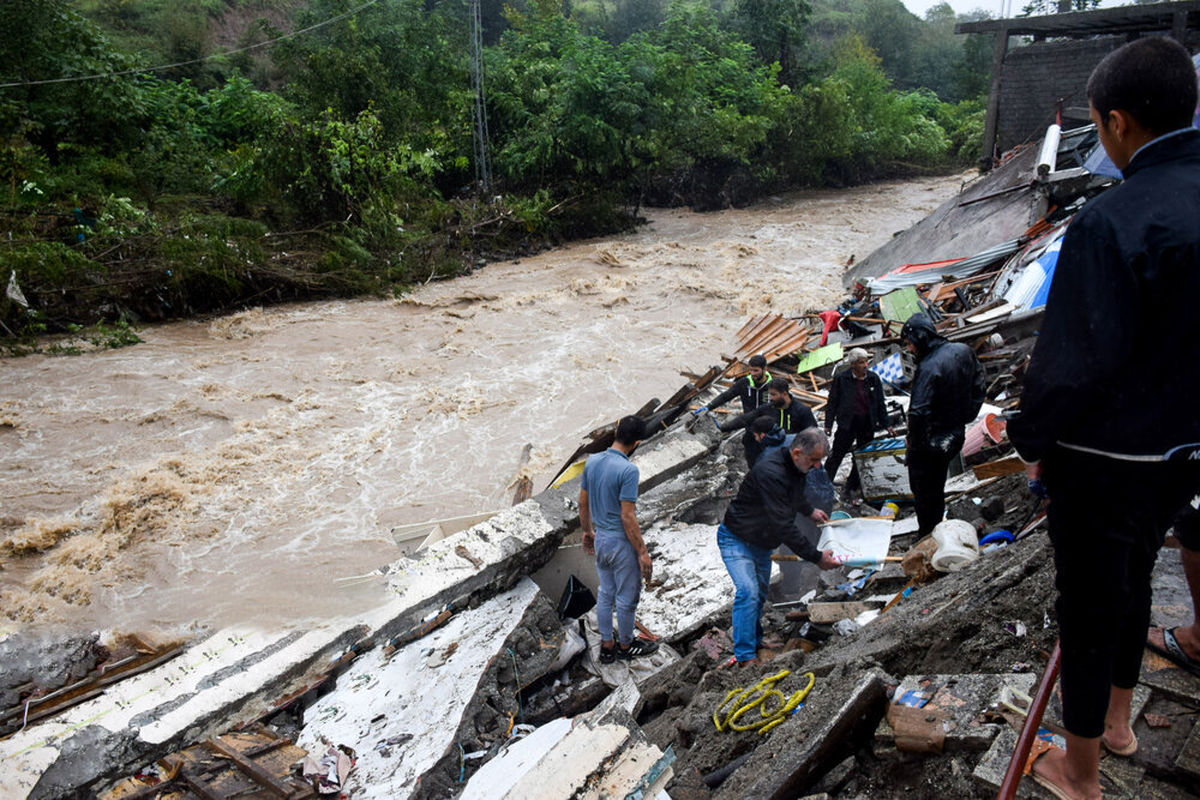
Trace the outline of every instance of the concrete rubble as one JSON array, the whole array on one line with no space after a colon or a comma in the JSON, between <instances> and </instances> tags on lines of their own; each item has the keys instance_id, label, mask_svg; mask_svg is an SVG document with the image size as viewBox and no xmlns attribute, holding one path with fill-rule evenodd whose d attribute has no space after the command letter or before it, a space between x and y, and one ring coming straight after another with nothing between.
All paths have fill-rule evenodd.
<instances>
[{"instance_id":1,"label":"concrete rubble","mask_svg":"<svg viewBox=\"0 0 1200 800\"><path fill-rule=\"evenodd\" d=\"M1020 155L847 274L856 292L825 331L826 315L786 327L790 342L831 334L832 345L868 347L877 362L897 353L898 310L911 301L937 311L943 334L976 346L989 376L989 404L947 490L949 516L1000 538L954 573L931 568L927 542L917 542L901 460L903 442L872 451L874 487L862 506L843 496L840 508L852 517L879 517L884 498L900 501L895 518L853 521L844 528L884 529L879 546L904 562L818 573L808 570L776 583L763 623L771 643L758 668L727 668L732 586L717 550L714 530L746 470L739 434L720 434L707 418L686 413L744 368L737 358L689 383L667 402L644 408L656 429L632 457L642 473L638 512L656 572L640 603L638 620L663 649L644 663L599 665L594 612L564 619L559 605L570 582L596 590L594 562L580 547L573 462L607 447L612 427L598 429L563 468L563 483L377 570L390 599L366 615L289 631L224 630L146 661L144 669L0 739L0 797L89 797L174 751L250 723L263 722L312 754L349 753L355 766L338 790L352 798L614 797L703 798L993 797L1015 745L1024 697L1032 693L1055 642L1053 564L1040 502L1030 494L997 420L1019 400L1023 364L1041 315L1036 299L1053 274L1047 255L1084 194L1100 190L1096 180L1038 182ZM1132 759L1103 759L1107 796L1175 798L1200 794L1200 680L1148 652L1136 710L1141 749ZM84 639L37 650L18 637L0 643L0 662L9 667L0 694L9 709L100 671L94 642ZM720 713L770 687L803 702L766 733L722 726ZM1191 610L1176 561L1166 552L1156 570L1154 624L1186 622ZM796 396L820 413L834 366L823 357L797 375L798 357L780 352L772 369L789 375ZM902 261L972 261L952 278L930 285L928 263L906 273ZM887 272L886 290L906 293L882 305L869 283ZM1048 737L1060 732L1054 702L1042 722ZM747 323L746 335L785 324L777 319ZM1086 150L1087 131L1072 133L1072 148ZM974 235L957 237L956 220L970 222ZM1047 796L1027 780L1018 796ZM895 426L903 428L904 402L895 403ZM969 237L982 253L963 252Z\"/></svg>"}]
</instances>

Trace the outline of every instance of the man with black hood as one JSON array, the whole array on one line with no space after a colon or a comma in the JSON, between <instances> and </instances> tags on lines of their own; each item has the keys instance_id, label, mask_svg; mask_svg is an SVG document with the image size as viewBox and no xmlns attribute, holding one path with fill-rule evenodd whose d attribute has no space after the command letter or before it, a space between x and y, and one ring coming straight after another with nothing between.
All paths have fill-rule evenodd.
<instances>
[{"instance_id":1,"label":"man with black hood","mask_svg":"<svg viewBox=\"0 0 1200 800\"><path fill-rule=\"evenodd\" d=\"M1151 574L1169 523L1198 488L1200 461L1200 342L1189 314L1171 313L1181 299L1200 296L1200 133L1191 126L1198 95L1196 70L1186 49L1166 37L1143 37L1113 51L1094 69L1087 86L1090 111L1102 145L1125 179L1077 212L1063 240L1041 330L1024 383L1019 416L1009 421L1008 433L1034 479L1041 479L1049 493L1049 531L1055 558L1063 713L1067 750L1048 753L1033 765L1033 777L1060 797L1100 798L1099 762L1102 746L1116 756L1131 756L1139 746L1131 726L1131 698L1138 683L1151 609Z\"/></svg>"},{"instance_id":2,"label":"man with black hood","mask_svg":"<svg viewBox=\"0 0 1200 800\"><path fill-rule=\"evenodd\" d=\"M975 419L985 398L983 371L973 350L965 344L950 342L938 334L934 325L926 314L918 312L910 317L903 327L901 337L918 361L912 388L908 412L907 464L910 487L913 492L920 535L927 535L942 520L945 511L944 492L949 463L963 447L965 425Z\"/></svg>"}]
</instances>

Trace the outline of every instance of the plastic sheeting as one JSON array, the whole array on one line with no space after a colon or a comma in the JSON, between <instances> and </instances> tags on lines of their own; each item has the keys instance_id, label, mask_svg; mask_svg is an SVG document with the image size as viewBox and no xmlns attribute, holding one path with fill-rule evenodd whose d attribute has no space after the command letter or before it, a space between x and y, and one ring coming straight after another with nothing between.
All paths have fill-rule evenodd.
<instances>
[{"instance_id":1,"label":"plastic sheeting","mask_svg":"<svg viewBox=\"0 0 1200 800\"><path fill-rule=\"evenodd\" d=\"M1015 271L1011 279L1011 283L1002 295L1003 299L1020 309L1033 309L1045 306L1053 278L1065 228L1058 231L1053 239L1042 248L1041 252L1024 266Z\"/></svg>"},{"instance_id":2,"label":"plastic sheeting","mask_svg":"<svg viewBox=\"0 0 1200 800\"><path fill-rule=\"evenodd\" d=\"M972 256L955 261L944 261L934 262L928 265L906 265L885 275L869 280L868 287L874 294L882 294L895 289L939 282L945 277L957 280L975 275L1016 253L1022 245L1021 239L1014 239L996 245Z\"/></svg>"}]
</instances>

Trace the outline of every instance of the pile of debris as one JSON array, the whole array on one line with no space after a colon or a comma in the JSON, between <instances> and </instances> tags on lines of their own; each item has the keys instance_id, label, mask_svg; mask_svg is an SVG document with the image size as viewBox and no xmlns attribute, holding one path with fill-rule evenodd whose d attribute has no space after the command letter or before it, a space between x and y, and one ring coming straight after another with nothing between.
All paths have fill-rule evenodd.
<instances>
[{"instance_id":1,"label":"pile of debris","mask_svg":"<svg viewBox=\"0 0 1200 800\"><path fill-rule=\"evenodd\" d=\"M185 645L126 639L119 643L75 642L70 653L46 649L29 633L0 640L5 729L0 734L0 795L7 797L135 797L329 796L394 798L659 797L969 797L994 795L1012 753L1033 689L1054 645L1053 568L1042 501L1031 494L1004 434L1003 413L1015 404L1063 231L1076 207L1109 179L1049 162L1087 153L1090 131L1063 133L1053 148L1024 152L865 261L879 263L922 241L929 258L867 279L856 266L853 296L839 307L792 318L769 314L747 321L724 365L694 375L664 402L650 401L641 410L652 432L631 457L640 470L639 518L656 570L638 608L642 635L661 642L657 654L631 662L600 664L591 595L597 586L593 560L581 548L577 502L581 464L613 442L613 425L596 429L540 494L519 486L513 508L394 532L424 545L358 580L386 587L387 600L367 615L281 630L226 629ZM762 667L729 668L732 586L715 544L715 528L746 470L740 442L688 412L743 371L750 355L760 353L793 384L794 395L820 412L833 371L848 347L866 347L887 373L898 428L903 426L905 380L913 368L896 337L901 324L919 309L934 316L943 335L972 345L988 371L988 398L947 488L949 526L959 538L918 541L899 439L857 453L865 503L848 506L821 534L861 550L863 566L820 572L812 568L777 584L764 623L769 644ZM1133 759L1105 758L1106 797L1186 797L1200 791L1200 680L1148 653L1136 706L1140 750ZM1179 622L1190 614L1181 578L1168 557L1156 573L1156 623ZM1041 723L1047 738L1062 734L1055 701ZM945 251L972 239L988 244L960 257ZM1022 785L1020 796L1045 796L1039 787Z\"/></svg>"}]
</instances>

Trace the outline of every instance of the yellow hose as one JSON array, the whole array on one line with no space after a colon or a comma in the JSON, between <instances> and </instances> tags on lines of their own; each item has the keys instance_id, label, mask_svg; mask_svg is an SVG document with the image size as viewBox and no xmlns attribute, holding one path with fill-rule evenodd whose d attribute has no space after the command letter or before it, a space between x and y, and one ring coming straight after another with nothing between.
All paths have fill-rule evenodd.
<instances>
[{"instance_id":1,"label":"yellow hose","mask_svg":"<svg viewBox=\"0 0 1200 800\"><path fill-rule=\"evenodd\" d=\"M807 685L786 699L781 691L775 688L776 684L791 674L790 670L783 670L775 675L764 678L752 687L732 689L713 714L713 721L718 731L723 732L729 729L740 731L758 729L760 736L783 722L802 702L815 685L815 673L809 672L804 675L808 680ZM738 721L742 716L758 706L761 719L743 724ZM774 698L778 698L779 705L772 711L769 706ZM722 720L721 714L727 705L732 705Z\"/></svg>"}]
</instances>

